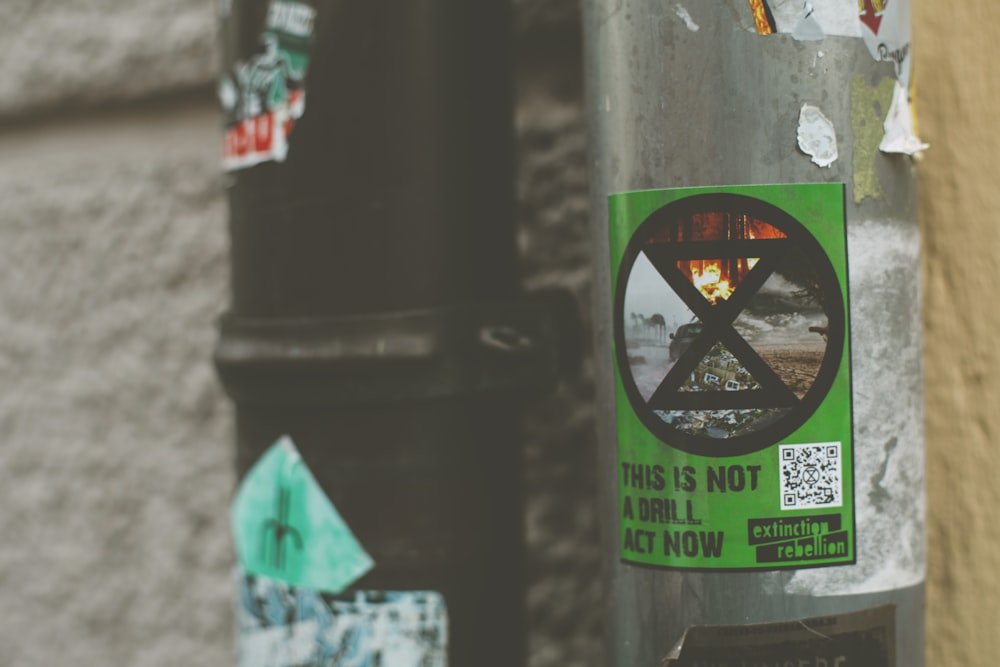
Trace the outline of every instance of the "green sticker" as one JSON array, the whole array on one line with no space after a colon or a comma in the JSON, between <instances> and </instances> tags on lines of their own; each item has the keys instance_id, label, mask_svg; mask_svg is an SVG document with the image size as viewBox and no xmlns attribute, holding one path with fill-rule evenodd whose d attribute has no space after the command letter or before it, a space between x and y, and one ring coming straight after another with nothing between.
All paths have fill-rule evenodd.
<instances>
[{"instance_id":1,"label":"green sticker","mask_svg":"<svg viewBox=\"0 0 1000 667\"><path fill-rule=\"evenodd\" d=\"M844 188L843 184L803 184L654 190L609 195L619 468L620 556L625 562L674 568L732 570L797 568L847 564L855 562L851 392Z\"/></svg>"},{"instance_id":2,"label":"green sticker","mask_svg":"<svg viewBox=\"0 0 1000 667\"><path fill-rule=\"evenodd\" d=\"M246 572L282 581L294 586L338 594L372 568L374 562L363 549L311 473L290 438L283 437L270 447L244 478L233 501L232 522L237 556Z\"/></svg>"}]
</instances>

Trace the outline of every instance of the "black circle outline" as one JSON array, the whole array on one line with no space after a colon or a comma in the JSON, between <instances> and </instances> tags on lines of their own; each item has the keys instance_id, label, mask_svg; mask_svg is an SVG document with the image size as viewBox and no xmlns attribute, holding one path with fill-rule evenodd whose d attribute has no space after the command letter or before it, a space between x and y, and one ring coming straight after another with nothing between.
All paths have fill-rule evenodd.
<instances>
[{"instance_id":1,"label":"black circle outline","mask_svg":"<svg viewBox=\"0 0 1000 667\"><path fill-rule=\"evenodd\" d=\"M779 207L754 197L729 193L704 193L683 198L654 210L634 231L627 245L618 269L614 308L613 331L616 361L624 389L635 415L650 432L666 445L687 453L715 457L737 456L762 450L779 442L797 429L811 417L828 393L839 371L843 356L846 331L843 296L836 273L824 249L804 225ZM680 431L664 421L649 408L636 386L628 360L624 336L624 300L627 283L635 261L653 232L680 218L694 214L721 210L735 210L750 215L779 229L812 260L828 301L828 335L823 360L814 382L796 407L787 415L753 433L722 439L694 435Z\"/></svg>"}]
</instances>

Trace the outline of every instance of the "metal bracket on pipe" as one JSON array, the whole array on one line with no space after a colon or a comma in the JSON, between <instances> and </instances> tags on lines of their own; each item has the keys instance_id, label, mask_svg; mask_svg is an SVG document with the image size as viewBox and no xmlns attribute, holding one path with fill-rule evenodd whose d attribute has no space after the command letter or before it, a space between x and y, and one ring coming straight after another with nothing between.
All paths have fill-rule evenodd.
<instances>
[{"instance_id":1,"label":"metal bracket on pipe","mask_svg":"<svg viewBox=\"0 0 1000 667\"><path fill-rule=\"evenodd\" d=\"M324 319L253 320L224 314L214 360L227 393L239 403L364 405L509 391L544 391L578 366L581 355L580 324L575 302L567 291L539 291L510 300L456 305L432 309Z\"/></svg>"}]
</instances>

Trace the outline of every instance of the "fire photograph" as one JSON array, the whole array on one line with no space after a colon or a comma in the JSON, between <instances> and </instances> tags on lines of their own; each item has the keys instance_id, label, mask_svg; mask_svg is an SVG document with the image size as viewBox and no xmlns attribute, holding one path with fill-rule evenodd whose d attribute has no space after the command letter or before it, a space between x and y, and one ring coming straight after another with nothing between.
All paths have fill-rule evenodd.
<instances>
[{"instance_id":1,"label":"fire photograph","mask_svg":"<svg viewBox=\"0 0 1000 667\"><path fill-rule=\"evenodd\" d=\"M674 219L651 231L626 277L623 330L629 371L640 396L661 420L684 433L718 440L753 433L787 415L816 382L826 351L828 331L827 300L817 271L809 256L778 227L747 213L719 210L695 213Z\"/></svg>"}]
</instances>

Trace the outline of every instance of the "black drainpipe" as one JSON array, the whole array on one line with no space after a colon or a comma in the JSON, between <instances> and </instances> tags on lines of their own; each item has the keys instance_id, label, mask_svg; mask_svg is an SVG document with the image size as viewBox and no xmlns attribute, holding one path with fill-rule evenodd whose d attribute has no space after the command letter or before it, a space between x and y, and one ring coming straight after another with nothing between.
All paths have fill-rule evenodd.
<instances>
[{"instance_id":1,"label":"black drainpipe","mask_svg":"<svg viewBox=\"0 0 1000 667\"><path fill-rule=\"evenodd\" d=\"M519 411L527 400L550 387L576 351L572 303L564 293L524 295L518 290L513 215L510 37L510 8L507 2L472 3L465 0L415 0L403 3L249 0L234 4L223 13L224 74L262 52L261 34L275 5L305 5L315 10L304 87L306 107L288 136L288 156L228 170L233 302L223 318L215 361L224 386L236 405L237 470L241 479L264 451L282 435L290 436L327 495L376 564L351 590L428 590L442 592L448 608L449 665L523 665L521 564L522 530Z\"/></svg>"}]
</instances>

